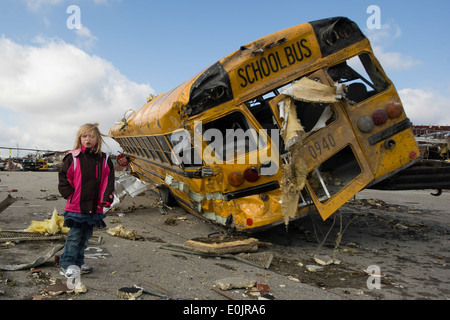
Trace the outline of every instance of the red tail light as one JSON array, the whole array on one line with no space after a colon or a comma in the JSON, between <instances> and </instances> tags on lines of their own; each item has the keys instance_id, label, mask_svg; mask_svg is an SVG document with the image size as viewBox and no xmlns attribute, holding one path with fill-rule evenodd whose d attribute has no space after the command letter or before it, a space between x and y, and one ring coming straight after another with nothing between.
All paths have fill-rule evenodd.
<instances>
[{"instance_id":1,"label":"red tail light","mask_svg":"<svg viewBox=\"0 0 450 320\"><path fill-rule=\"evenodd\" d=\"M249 182L255 182L259 179L260 175L259 170L255 167L251 166L253 167L249 167L246 169L245 170L243 174L244 178Z\"/></svg>"},{"instance_id":2,"label":"red tail light","mask_svg":"<svg viewBox=\"0 0 450 320\"><path fill-rule=\"evenodd\" d=\"M382 125L386 123L388 118L388 115L386 111L382 109L378 109L373 113L372 117L374 124L378 126Z\"/></svg>"}]
</instances>

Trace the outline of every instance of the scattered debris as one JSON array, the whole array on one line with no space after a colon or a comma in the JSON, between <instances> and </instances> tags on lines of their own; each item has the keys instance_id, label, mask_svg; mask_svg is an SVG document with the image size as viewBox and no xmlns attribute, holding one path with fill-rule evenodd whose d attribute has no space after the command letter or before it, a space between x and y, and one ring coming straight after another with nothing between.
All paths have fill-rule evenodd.
<instances>
[{"instance_id":1,"label":"scattered debris","mask_svg":"<svg viewBox=\"0 0 450 320\"><path fill-rule=\"evenodd\" d=\"M186 241L184 245L187 248L196 251L206 253L224 254L228 253L249 252L254 252L258 250L258 246L259 240L254 238L240 237L231 237L222 236L218 237L212 237L196 238Z\"/></svg>"},{"instance_id":2,"label":"scattered debris","mask_svg":"<svg viewBox=\"0 0 450 320\"><path fill-rule=\"evenodd\" d=\"M168 225L172 225L173 226L177 225L177 222L181 221L185 221L188 219L185 217L180 217L172 218L174 217L171 217L167 218L164 222L164 224Z\"/></svg>"},{"instance_id":3,"label":"scattered debris","mask_svg":"<svg viewBox=\"0 0 450 320\"><path fill-rule=\"evenodd\" d=\"M316 255L315 254L314 259L316 262L317 263L324 266L329 265L334 263L334 260L330 257L326 255Z\"/></svg>"},{"instance_id":4,"label":"scattered debris","mask_svg":"<svg viewBox=\"0 0 450 320\"><path fill-rule=\"evenodd\" d=\"M19 241L52 240L56 240L65 238L66 236L65 234L47 235L37 233L20 231L6 230L4 231L0 230L0 242L5 242L4 246L9 245L15 245L15 242Z\"/></svg>"},{"instance_id":5,"label":"scattered debris","mask_svg":"<svg viewBox=\"0 0 450 320\"><path fill-rule=\"evenodd\" d=\"M270 287L267 284L263 283L257 281L256 284L256 288L257 288L259 292L264 293L266 293L270 291Z\"/></svg>"},{"instance_id":6,"label":"scattered debris","mask_svg":"<svg viewBox=\"0 0 450 320\"><path fill-rule=\"evenodd\" d=\"M238 300L238 299L231 295L216 287L212 287L211 289L216 292L225 297L231 300Z\"/></svg>"},{"instance_id":7,"label":"scattered debris","mask_svg":"<svg viewBox=\"0 0 450 320\"><path fill-rule=\"evenodd\" d=\"M323 269L323 267L322 266L314 265L306 265L305 268L309 271L313 272L322 271Z\"/></svg>"},{"instance_id":8,"label":"scattered debris","mask_svg":"<svg viewBox=\"0 0 450 320\"><path fill-rule=\"evenodd\" d=\"M64 227L64 217L58 215L56 207L53 212L52 217L43 221L32 221L30 226L24 231L27 232L34 232L44 234L54 235L58 233L68 234L70 228Z\"/></svg>"},{"instance_id":9,"label":"scattered debris","mask_svg":"<svg viewBox=\"0 0 450 320\"><path fill-rule=\"evenodd\" d=\"M5 199L0 202L0 213L4 211L7 208L13 203L16 201L16 198L12 197L9 193L8 195Z\"/></svg>"},{"instance_id":10,"label":"scattered debris","mask_svg":"<svg viewBox=\"0 0 450 320\"><path fill-rule=\"evenodd\" d=\"M148 285L144 286L140 285L134 285L133 287L138 289L142 289L143 291L143 293L145 293L168 299L170 298L168 295L167 291L163 289L158 286L151 284L153 285Z\"/></svg>"},{"instance_id":11,"label":"scattered debris","mask_svg":"<svg viewBox=\"0 0 450 320\"><path fill-rule=\"evenodd\" d=\"M62 283L60 284L53 284L46 287L42 289L42 293L52 296L60 295L64 293L72 293L73 291L73 289L69 289L66 283Z\"/></svg>"},{"instance_id":12,"label":"scattered debris","mask_svg":"<svg viewBox=\"0 0 450 320\"><path fill-rule=\"evenodd\" d=\"M232 278L227 278L216 281L215 285L212 290L226 297L231 300L238 300L235 297L225 292L224 290L237 289L246 289L244 295L251 298L262 299L274 299L273 295L269 293L270 287L266 284L257 281L251 280L241 277L230 277Z\"/></svg>"},{"instance_id":13,"label":"scattered debris","mask_svg":"<svg viewBox=\"0 0 450 320\"><path fill-rule=\"evenodd\" d=\"M222 290L227 290L237 288L247 288L255 286L256 282L255 280L251 280L241 277L234 277L230 278L227 278L215 281L217 282L214 284Z\"/></svg>"},{"instance_id":14,"label":"scattered debris","mask_svg":"<svg viewBox=\"0 0 450 320\"><path fill-rule=\"evenodd\" d=\"M208 257L223 258L232 258L251 265L259 268L263 268L268 269L270 265L274 255L270 252L250 253L241 253L236 255L230 254L220 254L206 253L193 250L187 248L183 245L177 244L166 244L160 247L163 249L177 251L186 253L199 255Z\"/></svg>"},{"instance_id":15,"label":"scattered debris","mask_svg":"<svg viewBox=\"0 0 450 320\"><path fill-rule=\"evenodd\" d=\"M144 240L144 238L138 234L135 230L131 229L126 229L121 225L116 226L118 227L108 229L107 232L110 235L124 238L132 240Z\"/></svg>"},{"instance_id":16,"label":"scattered debris","mask_svg":"<svg viewBox=\"0 0 450 320\"><path fill-rule=\"evenodd\" d=\"M109 208L105 208L104 211L105 213L118 204L119 204L126 195L131 195L129 196L134 197L146 191L148 183L145 182L131 175L127 174L124 174L115 179L115 189L114 198L113 202Z\"/></svg>"},{"instance_id":17,"label":"scattered debris","mask_svg":"<svg viewBox=\"0 0 450 320\"><path fill-rule=\"evenodd\" d=\"M78 294L87 292L87 289L85 285L80 282L82 281L79 281L75 283L75 284L72 289L70 285L68 287L67 283L55 284L50 285L42 289L42 293L47 295L54 296L60 295L66 293L73 293Z\"/></svg>"},{"instance_id":18,"label":"scattered debris","mask_svg":"<svg viewBox=\"0 0 450 320\"><path fill-rule=\"evenodd\" d=\"M117 297L123 299L133 300L137 298L142 295L143 291L143 289L142 288L132 287L124 287L117 290Z\"/></svg>"},{"instance_id":19,"label":"scattered debris","mask_svg":"<svg viewBox=\"0 0 450 320\"><path fill-rule=\"evenodd\" d=\"M58 245L54 246L51 250L45 253L41 256L32 262L31 263L17 264L8 264L0 260L0 270L4 270L11 271L24 269L37 267L38 266L44 263L50 258L57 252L63 248L64 247L63 243Z\"/></svg>"}]
</instances>

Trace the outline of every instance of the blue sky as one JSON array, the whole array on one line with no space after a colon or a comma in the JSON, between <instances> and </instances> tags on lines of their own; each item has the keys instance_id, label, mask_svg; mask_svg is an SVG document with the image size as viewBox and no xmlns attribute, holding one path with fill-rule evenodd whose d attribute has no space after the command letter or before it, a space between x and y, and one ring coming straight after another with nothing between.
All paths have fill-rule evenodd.
<instances>
[{"instance_id":1,"label":"blue sky","mask_svg":"<svg viewBox=\"0 0 450 320\"><path fill-rule=\"evenodd\" d=\"M241 46L273 32L306 22L334 16L345 16L355 21L369 38L377 56L399 92L408 115L414 124L433 124L450 125L450 44L447 21L450 3L444 0L417 1L345 0L340 1L258 0L230 0L226 1L204 0L175 1L123 0L1 0L0 5L0 122L3 133L0 137L0 146L67 150L73 146L75 132L80 125L87 122L99 122L104 134L130 108L137 109L143 104L148 94L167 92ZM366 11L371 4L380 7L380 29L367 29L367 21L372 14ZM80 9L81 29L70 29L67 24L75 12L66 10L74 4ZM117 151L116 144L108 139L106 151ZM0 157L9 156L9 151L0 149Z\"/></svg>"}]
</instances>

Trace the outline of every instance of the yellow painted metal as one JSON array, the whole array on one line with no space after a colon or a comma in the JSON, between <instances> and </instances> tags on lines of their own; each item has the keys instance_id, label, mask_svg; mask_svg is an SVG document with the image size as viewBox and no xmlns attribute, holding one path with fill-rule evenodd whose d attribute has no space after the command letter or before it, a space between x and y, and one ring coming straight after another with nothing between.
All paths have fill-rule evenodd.
<instances>
[{"instance_id":1,"label":"yellow painted metal","mask_svg":"<svg viewBox=\"0 0 450 320\"><path fill-rule=\"evenodd\" d=\"M241 112L255 129L262 128L243 103L305 75L318 74L322 83L334 84L325 72L328 68L362 52L373 54L369 41L364 39L340 51L323 58L314 32L310 24L303 24L264 37L249 44L219 61L228 74L233 92L233 100L188 118L182 113L189 101L191 88L200 73L171 91L155 98L145 104L126 120L126 125L116 124L110 129L110 135L117 139L124 138L166 135L181 129L187 129L193 138L200 135L194 131L195 122L200 120L204 123L221 118L232 112ZM169 185L174 196L185 209L198 216L224 225L232 219L237 230L248 230L283 223L280 203L283 190L279 188L227 200L227 195L238 190L243 191L272 182L280 182L283 174L280 168L274 176L261 176L257 182L252 183L245 181L241 187L232 187L227 182L227 176L232 172L243 172L249 165L252 153L243 155L246 164L220 163L217 158L215 163L196 168L162 164L134 153L127 152L131 159L133 169L139 174L141 179L152 182L156 185ZM357 123L360 116L372 114L375 110L386 107L390 102L401 102L392 82L387 90L353 106L342 100L332 105L337 118L324 129L307 135L302 144L302 151L310 173L344 148L351 148L361 172L327 200L319 199L309 180L305 186L315 208L325 220L347 201L371 182L387 176L411 163L410 152L420 154L410 129L393 135L397 147L387 150L382 141L372 146L368 141L369 137L405 119L407 115L394 119L368 133L358 132ZM331 134L334 142L333 148L323 149L320 155L311 156L310 149L318 142L328 139ZM267 74L258 71L264 61L270 59L278 68ZM283 120L279 118L277 103L280 99L276 96L270 104L275 118L281 128ZM294 63L290 60L289 48L300 50L303 59ZM270 139L266 147L253 152L259 160L259 153L269 151L274 148ZM311 210L312 203L298 209L298 217ZM209 154L207 144L203 141L198 152L202 155ZM194 177L195 172L200 169L213 174ZM381 67L373 57L378 69L383 72ZM260 167L261 160L251 165ZM281 168L281 160L277 158L277 165Z\"/></svg>"}]
</instances>

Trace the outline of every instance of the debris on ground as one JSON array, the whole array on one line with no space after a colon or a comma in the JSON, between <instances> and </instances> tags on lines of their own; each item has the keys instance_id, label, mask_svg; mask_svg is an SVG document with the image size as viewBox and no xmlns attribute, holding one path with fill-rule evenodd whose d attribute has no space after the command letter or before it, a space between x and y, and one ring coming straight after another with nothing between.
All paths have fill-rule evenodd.
<instances>
[{"instance_id":1,"label":"debris on ground","mask_svg":"<svg viewBox=\"0 0 450 320\"><path fill-rule=\"evenodd\" d=\"M247 288L255 286L256 282L256 280L243 278L244 277L231 277L233 278L229 278L221 279L216 281L215 285L222 290L226 290L242 288Z\"/></svg>"},{"instance_id":2,"label":"debris on ground","mask_svg":"<svg viewBox=\"0 0 450 320\"><path fill-rule=\"evenodd\" d=\"M29 263L21 263L15 264L5 263L4 261L0 260L0 270L4 270L11 271L24 269L37 267L38 266L44 263L53 256L54 256L56 252L60 251L64 246L63 244L58 244L60 245L55 245L52 249L47 252L43 254L33 261Z\"/></svg>"},{"instance_id":3,"label":"debris on ground","mask_svg":"<svg viewBox=\"0 0 450 320\"><path fill-rule=\"evenodd\" d=\"M137 298L142 295L143 291L143 289L135 287L124 287L117 290L117 297L123 299L133 300Z\"/></svg>"},{"instance_id":4,"label":"debris on ground","mask_svg":"<svg viewBox=\"0 0 450 320\"><path fill-rule=\"evenodd\" d=\"M132 198L146 191L149 184L131 175L127 174L124 174L115 179L115 189L114 198L113 202L109 208L104 208L104 213L105 213L113 208L121 202L125 196L130 195Z\"/></svg>"},{"instance_id":5,"label":"debris on ground","mask_svg":"<svg viewBox=\"0 0 450 320\"><path fill-rule=\"evenodd\" d=\"M115 236L132 240L144 240L144 238L138 234L135 230L131 229L126 229L121 225L116 226L118 227L111 228L107 230L107 233L113 236Z\"/></svg>"},{"instance_id":6,"label":"debris on ground","mask_svg":"<svg viewBox=\"0 0 450 320\"><path fill-rule=\"evenodd\" d=\"M200 252L207 253L224 254L229 253L250 252L254 252L258 250L258 246L259 240L254 238L240 237L229 237L221 236L219 237L207 237L197 238L191 239L185 242L184 246L189 249Z\"/></svg>"},{"instance_id":7,"label":"debris on ground","mask_svg":"<svg viewBox=\"0 0 450 320\"><path fill-rule=\"evenodd\" d=\"M138 289L142 289L143 293L145 293L157 296L168 299L170 298L168 295L167 291L155 285L148 285L144 286L140 285L134 285L133 287Z\"/></svg>"},{"instance_id":8,"label":"debris on ground","mask_svg":"<svg viewBox=\"0 0 450 320\"><path fill-rule=\"evenodd\" d=\"M274 300L273 294L269 293L270 287L266 284L255 280L247 279L243 277L232 277L215 281L215 287L212 287L212 290L231 300L237 300L237 298L230 294L224 291L235 289L245 289L243 296L255 299L262 300Z\"/></svg>"},{"instance_id":9,"label":"debris on ground","mask_svg":"<svg viewBox=\"0 0 450 320\"><path fill-rule=\"evenodd\" d=\"M69 228L64 226L64 216L59 216L55 207L53 212L52 217L43 221L32 221L29 227L23 231L28 232L32 232L51 235L54 235L58 233L68 234Z\"/></svg>"},{"instance_id":10,"label":"debris on ground","mask_svg":"<svg viewBox=\"0 0 450 320\"><path fill-rule=\"evenodd\" d=\"M10 205L16 201L16 198L12 197L9 193L8 195L5 199L0 202L0 213L10 206Z\"/></svg>"},{"instance_id":11,"label":"debris on ground","mask_svg":"<svg viewBox=\"0 0 450 320\"><path fill-rule=\"evenodd\" d=\"M188 248L184 245L178 244L165 244L159 248L191 254L201 255L201 256L217 258L230 258L235 259L250 265L260 268L268 269L273 259L273 252L252 252L248 253L242 252L238 254L233 254L227 253L223 254L213 253L207 253L195 250Z\"/></svg>"},{"instance_id":12,"label":"debris on ground","mask_svg":"<svg viewBox=\"0 0 450 320\"><path fill-rule=\"evenodd\" d=\"M188 219L185 217L171 217L167 218L164 222L164 224L169 225L175 226L180 221L185 221Z\"/></svg>"}]
</instances>

